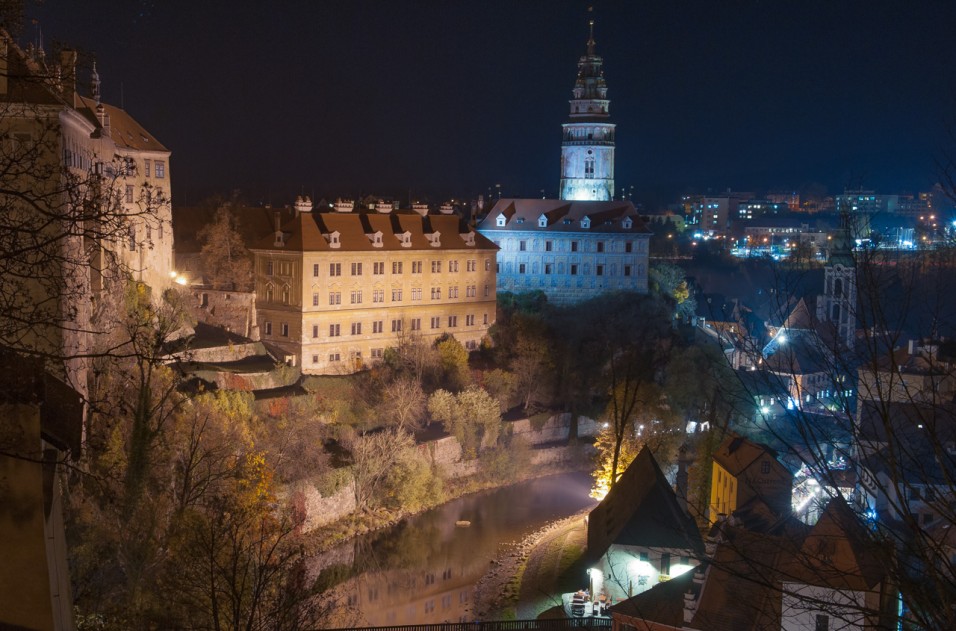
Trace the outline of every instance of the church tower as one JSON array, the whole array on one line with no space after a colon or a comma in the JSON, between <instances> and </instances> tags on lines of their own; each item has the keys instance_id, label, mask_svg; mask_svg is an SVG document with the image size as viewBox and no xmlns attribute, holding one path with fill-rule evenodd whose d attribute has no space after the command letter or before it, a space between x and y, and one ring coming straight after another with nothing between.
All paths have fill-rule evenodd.
<instances>
[{"instance_id":1,"label":"church tower","mask_svg":"<svg viewBox=\"0 0 956 631\"><path fill-rule=\"evenodd\" d=\"M609 122L609 102L602 69L603 59L595 53L595 43L593 35L594 19L589 22L590 32L586 54L578 61L578 71L570 107L570 122L564 123L561 162L560 199L565 200L585 200L608 201L613 199L614 187L614 137L615 125Z\"/></svg>"},{"instance_id":2,"label":"church tower","mask_svg":"<svg viewBox=\"0 0 956 631\"><path fill-rule=\"evenodd\" d=\"M837 340L847 348L853 348L856 330L857 285L856 280L856 267L850 243L850 233L848 221L844 218L844 228L840 231L825 267L824 293L818 307L817 320L823 322L828 322L834 327Z\"/></svg>"}]
</instances>

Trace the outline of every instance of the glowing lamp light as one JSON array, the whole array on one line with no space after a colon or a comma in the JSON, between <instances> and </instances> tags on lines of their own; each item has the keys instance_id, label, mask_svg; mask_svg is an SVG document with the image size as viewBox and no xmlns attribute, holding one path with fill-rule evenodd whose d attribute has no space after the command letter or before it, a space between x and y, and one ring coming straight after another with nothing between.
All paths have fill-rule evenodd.
<instances>
[{"instance_id":1,"label":"glowing lamp light","mask_svg":"<svg viewBox=\"0 0 956 631\"><path fill-rule=\"evenodd\" d=\"M178 285L184 286L188 284L188 279L183 275L177 275L175 278L175 283L180 284Z\"/></svg>"},{"instance_id":2,"label":"glowing lamp light","mask_svg":"<svg viewBox=\"0 0 956 631\"><path fill-rule=\"evenodd\" d=\"M174 270L172 271L170 271L169 276L170 274L170 278L174 279L177 277L178 273Z\"/></svg>"}]
</instances>

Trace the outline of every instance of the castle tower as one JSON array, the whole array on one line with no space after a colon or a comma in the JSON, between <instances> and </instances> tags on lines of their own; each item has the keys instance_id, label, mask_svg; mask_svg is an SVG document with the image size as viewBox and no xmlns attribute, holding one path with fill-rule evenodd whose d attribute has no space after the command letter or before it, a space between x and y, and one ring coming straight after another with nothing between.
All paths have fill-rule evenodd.
<instances>
[{"instance_id":1,"label":"castle tower","mask_svg":"<svg viewBox=\"0 0 956 631\"><path fill-rule=\"evenodd\" d=\"M588 200L607 201L613 199L614 185L614 137L615 125L609 122L609 102L602 69L603 59L595 53L595 43L593 35L594 19L589 21L590 31L586 54L579 59L577 76L570 105L570 122L564 123L561 162L560 198L564 200Z\"/></svg>"}]
</instances>

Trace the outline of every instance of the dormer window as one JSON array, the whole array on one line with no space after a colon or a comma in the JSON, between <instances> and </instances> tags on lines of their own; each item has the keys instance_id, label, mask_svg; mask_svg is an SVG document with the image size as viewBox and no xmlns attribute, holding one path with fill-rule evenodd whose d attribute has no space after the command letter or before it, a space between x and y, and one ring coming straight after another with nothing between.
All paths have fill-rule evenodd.
<instances>
[{"instance_id":1,"label":"dormer window","mask_svg":"<svg viewBox=\"0 0 956 631\"><path fill-rule=\"evenodd\" d=\"M523 217L519 217L516 221L517 224L522 224L524 223L524 219Z\"/></svg>"},{"instance_id":2,"label":"dormer window","mask_svg":"<svg viewBox=\"0 0 956 631\"><path fill-rule=\"evenodd\" d=\"M426 237L430 243L431 247L440 247L441 243L440 242L440 232L437 231L432 233L426 233Z\"/></svg>"},{"instance_id":3,"label":"dormer window","mask_svg":"<svg viewBox=\"0 0 956 631\"><path fill-rule=\"evenodd\" d=\"M591 224L590 218L586 216L580 220L581 228L585 229L589 229Z\"/></svg>"},{"instance_id":4,"label":"dormer window","mask_svg":"<svg viewBox=\"0 0 956 631\"><path fill-rule=\"evenodd\" d=\"M563 224L566 225L571 225L572 221L570 218L566 218L563 220Z\"/></svg>"},{"instance_id":5,"label":"dormer window","mask_svg":"<svg viewBox=\"0 0 956 631\"><path fill-rule=\"evenodd\" d=\"M282 231L276 231L275 236L274 247L284 247L284 235Z\"/></svg>"},{"instance_id":6,"label":"dormer window","mask_svg":"<svg viewBox=\"0 0 956 631\"><path fill-rule=\"evenodd\" d=\"M507 224L507 220L506 216L502 213L497 216L496 221L496 226L499 227L503 227Z\"/></svg>"},{"instance_id":7,"label":"dormer window","mask_svg":"<svg viewBox=\"0 0 956 631\"><path fill-rule=\"evenodd\" d=\"M548 221L547 217L543 214L538 218L538 227L542 228L546 228L548 225Z\"/></svg>"},{"instance_id":8,"label":"dormer window","mask_svg":"<svg viewBox=\"0 0 956 631\"><path fill-rule=\"evenodd\" d=\"M625 217L622 222L622 227L627 230L632 228L633 222L631 218L629 217Z\"/></svg>"},{"instance_id":9,"label":"dormer window","mask_svg":"<svg viewBox=\"0 0 956 631\"><path fill-rule=\"evenodd\" d=\"M383 234L380 230L375 233L371 234L366 234L374 248L379 248L383 247L383 239L382 241Z\"/></svg>"},{"instance_id":10,"label":"dormer window","mask_svg":"<svg viewBox=\"0 0 956 631\"><path fill-rule=\"evenodd\" d=\"M410 248L412 244L411 239L411 233L407 231L396 235L400 242L401 247Z\"/></svg>"},{"instance_id":11,"label":"dormer window","mask_svg":"<svg viewBox=\"0 0 956 631\"><path fill-rule=\"evenodd\" d=\"M475 231L471 231L467 233L464 233L460 235L464 242L466 246L472 247L475 246Z\"/></svg>"},{"instance_id":12,"label":"dormer window","mask_svg":"<svg viewBox=\"0 0 956 631\"><path fill-rule=\"evenodd\" d=\"M338 231L334 231L334 232L324 235L328 243L330 248L337 249L341 247L340 238L340 234Z\"/></svg>"}]
</instances>

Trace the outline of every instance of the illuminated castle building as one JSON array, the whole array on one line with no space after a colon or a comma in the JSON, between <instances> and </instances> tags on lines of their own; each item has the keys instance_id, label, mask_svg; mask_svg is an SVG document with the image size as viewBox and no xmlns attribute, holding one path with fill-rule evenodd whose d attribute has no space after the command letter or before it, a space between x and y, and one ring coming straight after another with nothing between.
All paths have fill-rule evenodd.
<instances>
[{"instance_id":1,"label":"illuminated castle building","mask_svg":"<svg viewBox=\"0 0 956 631\"><path fill-rule=\"evenodd\" d=\"M561 162L560 199L576 201L608 201L613 199L614 183L614 139L615 125L609 122L609 101L602 69L603 59L595 53L595 43L593 35L594 20L591 20L587 52L578 62L578 71L570 107L570 122L564 123Z\"/></svg>"},{"instance_id":2,"label":"illuminated castle building","mask_svg":"<svg viewBox=\"0 0 956 631\"><path fill-rule=\"evenodd\" d=\"M497 258L497 287L499 291L516 292L543 291L552 303L567 304L589 299L609 291L648 292L648 254L650 233L630 200L613 200L614 180L614 124L608 122L608 101L601 69L602 59L594 53L593 19L586 54L581 57L571 105L570 122L564 124L564 139L562 145L560 199L500 199L478 226L478 230L500 248Z\"/></svg>"}]
</instances>

